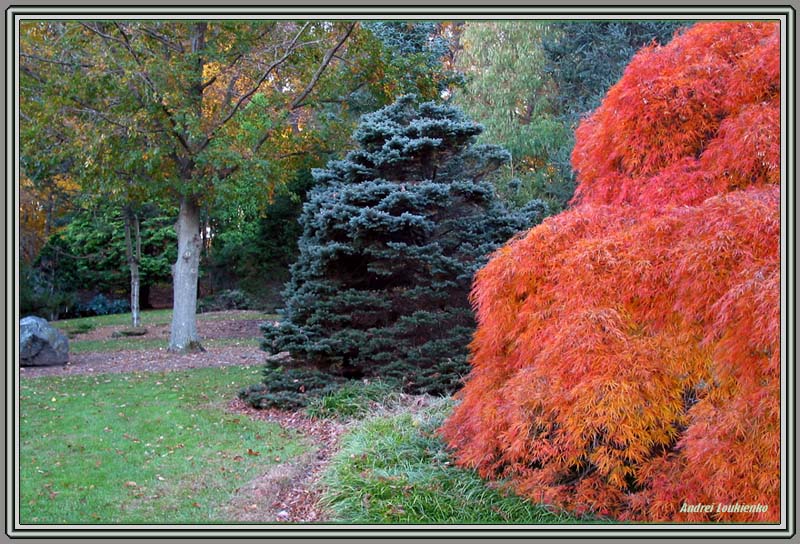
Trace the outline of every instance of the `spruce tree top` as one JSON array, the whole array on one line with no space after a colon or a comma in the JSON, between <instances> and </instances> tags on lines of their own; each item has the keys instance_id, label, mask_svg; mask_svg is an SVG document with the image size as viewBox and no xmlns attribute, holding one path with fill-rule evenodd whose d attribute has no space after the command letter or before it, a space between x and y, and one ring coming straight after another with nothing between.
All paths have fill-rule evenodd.
<instances>
[{"instance_id":1,"label":"spruce tree top","mask_svg":"<svg viewBox=\"0 0 800 544\"><path fill-rule=\"evenodd\" d=\"M328 162L327 169L317 169L312 173L319 183L357 183L370 180L380 180L400 182L415 182L460 179L479 180L511 158L508 152L495 145L471 145L483 130L482 126L470 120L458 108L429 101L417 106L415 95L404 95L390 105L362 117L360 125L353 135L361 148L348 153L344 160Z\"/></svg>"},{"instance_id":2,"label":"spruce tree top","mask_svg":"<svg viewBox=\"0 0 800 544\"><path fill-rule=\"evenodd\" d=\"M497 199L492 184L484 178L509 158L508 153L496 146L474 144L482 128L453 107L429 102L417 105L415 96L403 96L390 106L364 116L354 136L358 149L314 172L318 185L310 191L300 219L304 231L298 242L299 254L284 294L286 302L281 323L264 327L264 348L272 353L289 352L297 366L307 365L332 374L351 378L376 377L400 381L408 392L450 393L459 387L461 376L467 372L467 348L475 325L468 297L473 275L492 251L518 232L540 221L547 209L538 200L525 210L510 212Z\"/></svg>"}]
</instances>

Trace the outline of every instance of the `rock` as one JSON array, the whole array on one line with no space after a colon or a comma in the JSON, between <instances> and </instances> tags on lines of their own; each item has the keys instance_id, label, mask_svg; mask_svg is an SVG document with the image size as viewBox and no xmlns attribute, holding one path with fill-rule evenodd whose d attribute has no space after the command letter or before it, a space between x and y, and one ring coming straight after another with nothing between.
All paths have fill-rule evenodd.
<instances>
[{"instance_id":1,"label":"rock","mask_svg":"<svg viewBox=\"0 0 800 544\"><path fill-rule=\"evenodd\" d=\"M68 338L44 319L30 315L20 321L20 366L48 366L63 365L68 362Z\"/></svg>"}]
</instances>

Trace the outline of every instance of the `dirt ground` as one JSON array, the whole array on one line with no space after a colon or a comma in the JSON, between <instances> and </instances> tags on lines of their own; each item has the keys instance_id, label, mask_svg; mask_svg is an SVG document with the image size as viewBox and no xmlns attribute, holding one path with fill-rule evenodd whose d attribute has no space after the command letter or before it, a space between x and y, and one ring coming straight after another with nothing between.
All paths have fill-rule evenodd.
<instances>
[{"instance_id":1,"label":"dirt ground","mask_svg":"<svg viewBox=\"0 0 800 544\"><path fill-rule=\"evenodd\" d=\"M144 350L136 350L72 353L66 366L42 367L21 367L20 378L46 376L63 376L79 374L136 372L141 371L165 371L218 366L249 366L263 363L266 355L260 348L244 344L240 345L208 348L206 352L182 354L171 353L164 348ZM258 326L268 320L240 319L224 319L226 314L235 317L236 311L215 313L215 320L197 320L199 338L204 339L259 338L262 334ZM115 326L99 327L88 332L75 335L71 341L111 339L114 334L131 327L119 325ZM169 336L169 324L146 326L147 333L136 338L147 339L160 339L167 343Z\"/></svg>"}]
</instances>

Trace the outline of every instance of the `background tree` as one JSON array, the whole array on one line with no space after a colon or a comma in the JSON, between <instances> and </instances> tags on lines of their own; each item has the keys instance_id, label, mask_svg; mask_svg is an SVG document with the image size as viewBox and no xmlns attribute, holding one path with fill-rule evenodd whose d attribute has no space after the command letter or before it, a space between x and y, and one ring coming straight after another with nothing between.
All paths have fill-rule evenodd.
<instances>
[{"instance_id":1,"label":"background tree","mask_svg":"<svg viewBox=\"0 0 800 544\"><path fill-rule=\"evenodd\" d=\"M199 346L195 323L198 269L201 246L200 227L201 204L221 186L261 186L268 195L278 157L271 153L294 127L298 126L331 64L357 26L355 22L322 22L264 21L258 22L66 21L57 23L25 23L21 31L22 71L52 106L67 109L84 123L88 155L103 154L106 136L120 128L147 139L149 150L128 146L129 160L140 160L147 150L151 166L161 176L149 179L152 191L170 193L178 205L178 255L174 268L174 306L169 349L181 351ZM265 96L260 104L247 109L258 92ZM42 44L57 42L59 50Z\"/></svg>"},{"instance_id":2,"label":"background tree","mask_svg":"<svg viewBox=\"0 0 800 544\"><path fill-rule=\"evenodd\" d=\"M553 83L545 74L545 57L543 42L549 35L560 32L558 26L548 22L522 20L518 21L478 21L466 23L460 37L460 49L456 57L456 67L465 74L466 82L463 89L454 91L454 99L469 115L487 127L482 137L486 141L499 142L510 151L511 158L498 179L500 193L509 201L521 205L534 198L543 198L555 209L560 209L571 196L572 186L563 182L563 176L553 165L550 157L568 138L567 130L557 118L555 90Z\"/></svg>"},{"instance_id":3,"label":"background tree","mask_svg":"<svg viewBox=\"0 0 800 544\"><path fill-rule=\"evenodd\" d=\"M666 43L683 22L667 21L600 21L550 22L521 20L517 21L475 21L464 24L456 65L465 74L467 81L463 89L454 91L455 100L474 118L486 126L483 139L503 144L512 154L512 160L504 168L498 181L501 194L512 203L523 204L532 198L545 198L553 211L564 209L574 192L574 176L569 160L574 144L573 134L581 118L596 108L607 91L621 76L624 68L638 49L653 42Z\"/></svg>"},{"instance_id":4,"label":"background tree","mask_svg":"<svg viewBox=\"0 0 800 544\"><path fill-rule=\"evenodd\" d=\"M597 108L608 91L621 77L625 68L636 53L644 46L668 43L674 35L690 25L690 21L575 21L558 23L558 31L548 33L541 42L545 60L543 69L544 76L551 81L553 91L552 97L558 120L565 129L566 138L560 141L558 146L551 150L549 157L563 180L568 180L571 188L575 187L575 177L570 160L575 143L574 134L581 120Z\"/></svg>"},{"instance_id":5,"label":"background tree","mask_svg":"<svg viewBox=\"0 0 800 544\"><path fill-rule=\"evenodd\" d=\"M409 95L389 106L363 117L354 137L360 146L343 160L330 162L326 169L313 172L318 184L310 193L301 218L303 228L299 256L286 289L284 319L279 325L265 327L265 349L273 353L289 351L299 364L311 365L335 375L350 377L375 376L400 379L408 390L441 393L456 389L465 366L466 347L474 325L467 297L473 274L493 249L518 231L542 218L545 206L537 200L522 213L511 214L500 205L487 178L508 156L499 147L473 144L482 127L467 119L458 109L429 102L419 104Z\"/></svg>"},{"instance_id":6,"label":"background tree","mask_svg":"<svg viewBox=\"0 0 800 544\"><path fill-rule=\"evenodd\" d=\"M310 170L325 166L327 159L344 152L352 143L350 136L361 115L391 103L398 94L415 93L423 99L434 99L452 83L446 65L452 41L445 31L447 23L396 21L369 21L351 35L347 45L346 57L348 61L326 85L314 107L314 117L327 119L324 124L306 122L292 130L286 143L281 171L275 173L282 179L268 201L258 194L259 188L239 187L236 194L217 199L205 211L211 239L208 245L204 286L211 290L241 289L261 306L272 309L281 307L280 290L289 277L289 265L298 257L297 241L303 231L298 221L307 193L315 184Z\"/></svg>"},{"instance_id":7,"label":"background tree","mask_svg":"<svg viewBox=\"0 0 800 544\"><path fill-rule=\"evenodd\" d=\"M22 314L43 311L53 319L57 313L64 315L80 313L94 295L101 294L114 299L127 292L131 279L128 251L139 245L138 274L144 294L152 284L169 280L171 264L175 257L175 238L173 221L167 212L155 206L144 206L135 211L139 225L140 239L136 245L135 233L131 233L131 241L126 238L126 211L113 202L87 202L85 206L72 213L69 223L49 238L34 264L36 279L28 284L27 299L19 304Z\"/></svg>"},{"instance_id":8,"label":"background tree","mask_svg":"<svg viewBox=\"0 0 800 544\"><path fill-rule=\"evenodd\" d=\"M649 46L637 54L595 113L578 127L573 162L579 181L575 206L500 249L478 274L473 294L479 325L472 345L473 367L454 413L441 430L462 465L476 468L484 477L505 478L522 495L576 512L638 520L778 522L780 515L780 273L780 27L774 23L700 23L663 47ZM738 504L766 504L766 512L681 512L681 504Z\"/></svg>"}]
</instances>

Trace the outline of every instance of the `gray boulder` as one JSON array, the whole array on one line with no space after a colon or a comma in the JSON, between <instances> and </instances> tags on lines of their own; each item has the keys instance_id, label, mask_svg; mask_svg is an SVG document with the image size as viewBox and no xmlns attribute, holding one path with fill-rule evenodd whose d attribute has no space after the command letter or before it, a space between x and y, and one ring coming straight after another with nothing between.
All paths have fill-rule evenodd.
<instances>
[{"instance_id":1,"label":"gray boulder","mask_svg":"<svg viewBox=\"0 0 800 544\"><path fill-rule=\"evenodd\" d=\"M57 329L49 324L45 319L33 316L23 318L20 322L20 366L48 366L63 365L68 362L68 338Z\"/></svg>"}]
</instances>

